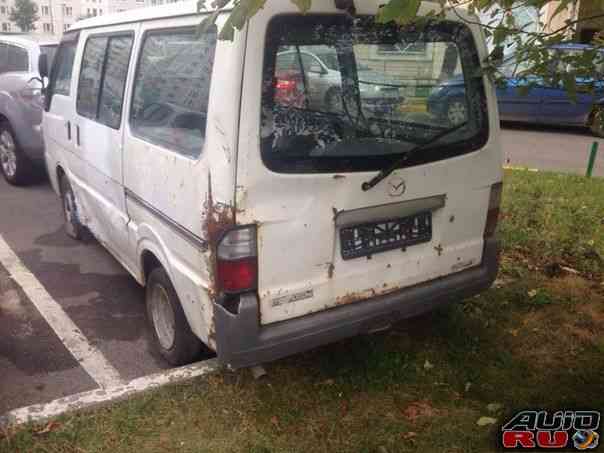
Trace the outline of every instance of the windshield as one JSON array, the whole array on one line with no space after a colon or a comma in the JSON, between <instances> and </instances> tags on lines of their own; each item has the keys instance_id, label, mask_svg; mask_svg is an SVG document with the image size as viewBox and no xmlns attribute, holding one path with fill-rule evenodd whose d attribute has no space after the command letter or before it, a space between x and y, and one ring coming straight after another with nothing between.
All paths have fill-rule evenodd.
<instances>
[{"instance_id":1,"label":"windshield","mask_svg":"<svg viewBox=\"0 0 604 453\"><path fill-rule=\"evenodd\" d=\"M484 145L488 133L486 103L478 56L471 33L465 25L453 22L441 22L428 25L422 29L376 24L373 17L349 18L343 16L309 15L303 17L286 15L275 18L269 25L265 58L262 109L262 155L266 165L275 171L290 172L321 172L377 170L394 162L413 147L429 141L451 127L466 123L464 127L440 140L406 162L407 166L443 159L475 150ZM439 88L449 85L448 93L435 96Z\"/></svg>"},{"instance_id":2,"label":"windshield","mask_svg":"<svg viewBox=\"0 0 604 453\"><path fill-rule=\"evenodd\" d=\"M53 63L56 52L58 46L56 45L49 45L45 46L41 46L40 49L41 53L47 55L48 64L48 68L51 68Z\"/></svg>"}]
</instances>

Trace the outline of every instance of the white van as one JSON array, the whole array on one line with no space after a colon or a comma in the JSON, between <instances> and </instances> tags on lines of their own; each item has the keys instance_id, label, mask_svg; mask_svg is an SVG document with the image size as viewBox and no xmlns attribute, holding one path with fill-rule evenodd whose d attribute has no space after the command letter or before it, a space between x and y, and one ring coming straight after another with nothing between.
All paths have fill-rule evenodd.
<instances>
[{"instance_id":1,"label":"white van","mask_svg":"<svg viewBox=\"0 0 604 453\"><path fill-rule=\"evenodd\" d=\"M357 1L355 16L337 8L333 0L313 0L312 10L302 16L291 2L269 2L230 42L216 39L229 14L219 14L216 27L200 35L196 27L211 11L198 12L196 2L183 2L78 21L62 39L50 77L44 120L47 165L54 189L62 197L68 234L78 239L86 226L146 290L148 313L159 350L172 365L193 361L204 344L217 353L220 362L236 368L266 362L344 338L385 329L397 321L483 291L493 283L498 267L496 229L502 181L498 118L493 84L479 70L487 51L479 28L453 17L421 27L376 24L374 17L382 0ZM463 121L452 123L421 108L432 88L452 79L464 85ZM438 6L425 2L420 9L423 15Z\"/></svg>"}]
</instances>

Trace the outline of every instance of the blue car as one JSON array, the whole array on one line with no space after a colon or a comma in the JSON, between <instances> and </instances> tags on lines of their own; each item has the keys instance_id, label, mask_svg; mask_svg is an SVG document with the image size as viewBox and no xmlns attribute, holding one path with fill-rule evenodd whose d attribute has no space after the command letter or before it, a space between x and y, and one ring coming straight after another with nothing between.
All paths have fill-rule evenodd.
<instances>
[{"instance_id":1,"label":"blue car","mask_svg":"<svg viewBox=\"0 0 604 453\"><path fill-rule=\"evenodd\" d=\"M604 137L604 115L598 114L602 108L604 113L604 64L598 63L596 79L576 78L577 92L576 102L573 102L561 83L554 86L548 86L541 78L529 76L525 81L513 76L524 68L512 59L501 66L501 71L506 77L506 86L497 89L498 106L501 120L537 124L547 124L581 126L589 127L596 136ZM452 78L439 85L428 98L428 111L453 125L463 122L466 116L466 101L464 84L459 78ZM564 55L582 53L592 47L582 44L561 44L550 49L553 61L552 72L567 72L569 68L563 60ZM521 86L531 83L532 87L527 95L522 93ZM601 54L604 61L604 50ZM594 90L590 90L592 83Z\"/></svg>"}]
</instances>

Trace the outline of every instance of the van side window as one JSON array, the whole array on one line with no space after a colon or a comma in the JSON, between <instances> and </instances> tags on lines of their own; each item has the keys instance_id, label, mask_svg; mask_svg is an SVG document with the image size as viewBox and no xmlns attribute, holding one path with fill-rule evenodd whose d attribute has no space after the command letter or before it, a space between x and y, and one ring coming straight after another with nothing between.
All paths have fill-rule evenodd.
<instances>
[{"instance_id":1,"label":"van side window","mask_svg":"<svg viewBox=\"0 0 604 453\"><path fill-rule=\"evenodd\" d=\"M100 122L110 127L117 129L120 125L124 91L133 39L131 35L126 36L92 37L87 41L82 61L76 105L78 114Z\"/></svg>"},{"instance_id":2,"label":"van side window","mask_svg":"<svg viewBox=\"0 0 604 453\"><path fill-rule=\"evenodd\" d=\"M126 36L110 38L107 54L107 58L99 109L99 113L98 118L100 122L116 129L120 127L124 92L128 70L132 43L132 37Z\"/></svg>"},{"instance_id":3,"label":"van side window","mask_svg":"<svg viewBox=\"0 0 604 453\"><path fill-rule=\"evenodd\" d=\"M92 119L96 119L98 102L100 92L103 64L105 51L108 39L107 37L93 37L87 41L82 61L79 79L76 105L78 114Z\"/></svg>"},{"instance_id":4,"label":"van side window","mask_svg":"<svg viewBox=\"0 0 604 453\"><path fill-rule=\"evenodd\" d=\"M212 71L216 44L216 31L212 30L200 38L193 29L151 32L145 36L134 84L134 91L130 121L133 133L143 139L188 157L196 158L200 155L204 141Z\"/></svg>"},{"instance_id":5,"label":"van side window","mask_svg":"<svg viewBox=\"0 0 604 453\"><path fill-rule=\"evenodd\" d=\"M55 60L56 64L56 74L53 81L51 83L53 88L52 93L66 96L70 96L70 91L73 67L75 56L77 42L70 42L68 43L62 44L58 51L58 54Z\"/></svg>"}]
</instances>

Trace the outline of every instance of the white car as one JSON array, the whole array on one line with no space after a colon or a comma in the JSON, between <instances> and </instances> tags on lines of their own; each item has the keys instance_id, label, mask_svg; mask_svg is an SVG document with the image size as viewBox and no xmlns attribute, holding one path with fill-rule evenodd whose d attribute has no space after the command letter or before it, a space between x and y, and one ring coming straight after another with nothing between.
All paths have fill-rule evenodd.
<instances>
[{"instance_id":1,"label":"white car","mask_svg":"<svg viewBox=\"0 0 604 453\"><path fill-rule=\"evenodd\" d=\"M53 186L62 199L67 233L78 239L86 226L146 290L146 304L158 349L172 365L193 361L203 346L216 351L219 361L234 368L263 363L351 336L385 329L397 321L479 293L491 286L498 269L496 229L501 190L502 162L494 87L487 76L477 78L475 69L488 54L480 28L449 14L446 20L427 24L422 34L410 27L376 24L374 17L382 1L358 1L355 21L330 0L314 0L311 10L302 16L292 2L270 2L229 42L216 37L230 11L218 14L217 27L198 37L197 26L212 10L198 11L196 2L183 2L88 19L75 24L63 37L50 78L44 124L47 164ZM370 66L380 80L403 80L416 85L440 78L446 61L461 72L468 102L467 121L454 126L427 118L418 124L396 111L377 116L366 110L359 67ZM295 82L282 78L276 63L281 52L305 46L329 48L340 62L341 108L331 110L311 105L307 100L318 87L311 76ZM391 66L381 50L395 43L415 43L419 56ZM292 89L302 102L288 102L282 90ZM439 5L423 2L419 14L427 14Z\"/></svg>"}]
</instances>

